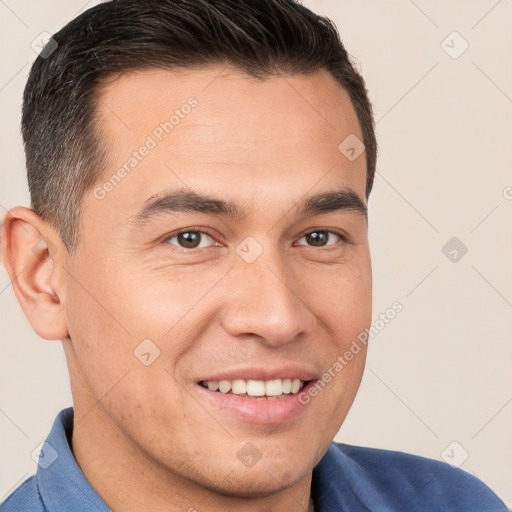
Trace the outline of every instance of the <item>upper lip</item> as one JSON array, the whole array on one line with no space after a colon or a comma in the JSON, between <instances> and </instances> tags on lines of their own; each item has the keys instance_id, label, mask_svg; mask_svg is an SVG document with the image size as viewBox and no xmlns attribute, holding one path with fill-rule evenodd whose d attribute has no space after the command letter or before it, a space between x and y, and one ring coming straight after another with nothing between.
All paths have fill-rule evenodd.
<instances>
[{"instance_id":1,"label":"upper lip","mask_svg":"<svg viewBox=\"0 0 512 512\"><path fill-rule=\"evenodd\" d=\"M213 372L202 378L197 382L207 381L234 380L238 379L247 380L258 380L265 381L279 379L299 379L303 381L316 380L319 373L309 366L289 364L277 367L261 366L255 366L233 367L215 372Z\"/></svg>"}]
</instances>

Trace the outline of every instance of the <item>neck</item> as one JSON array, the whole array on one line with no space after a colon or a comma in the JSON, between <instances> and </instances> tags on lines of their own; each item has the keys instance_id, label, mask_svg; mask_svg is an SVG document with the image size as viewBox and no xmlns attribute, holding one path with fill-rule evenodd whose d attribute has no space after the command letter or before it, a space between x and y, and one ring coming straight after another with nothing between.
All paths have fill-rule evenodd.
<instances>
[{"instance_id":1,"label":"neck","mask_svg":"<svg viewBox=\"0 0 512 512\"><path fill-rule=\"evenodd\" d=\"M72 438L72 449L77 462L88 481L109 507L117 512L132 512L142 510L150 510L154 512L193 511L206 510L212 512L314 512L310 491L312 474L308 474L294 485L271 494L265 494L258 496L242 497L221 492L217 489L206 487L186 474L186 468L181 471L165 466L143 451L131 440L106 416L101 407L92 403L75 410L74 428ZM219 486L227 483L219 481ZM232 487L236 490L236 482Z\"/></svg>"}]
</instances>

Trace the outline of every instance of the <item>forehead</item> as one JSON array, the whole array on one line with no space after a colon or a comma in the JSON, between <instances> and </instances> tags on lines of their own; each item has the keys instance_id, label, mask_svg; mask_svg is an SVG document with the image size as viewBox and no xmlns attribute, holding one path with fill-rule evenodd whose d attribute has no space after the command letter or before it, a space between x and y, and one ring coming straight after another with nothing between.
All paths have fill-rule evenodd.
<instances>
[{"instance_id":1,"label":"forehead","mask_svg":"<svg viewBox=\"0 0 512 512\"><path fill-rule=\"evenodd\" d=\"M314 180L325 179L324 187L348 185L364 198L366 175L365 154L353 161L346 158L338 147L348 136L362 139L360 127L348 94L326 70L309 75L273 76L260 80L229 67L212 66L195 70L167 70L153 69L126 73L103 85L98 100L102 134L111 157L109 167L102 178L103 182L123 167L122 182L115 183L108 199L114 201L145 199L175 185L204 191L238 195L243 191L253 197L260 192L271 192L273 187L282 194L314 185Z\"/></svg>"}]
</instances>

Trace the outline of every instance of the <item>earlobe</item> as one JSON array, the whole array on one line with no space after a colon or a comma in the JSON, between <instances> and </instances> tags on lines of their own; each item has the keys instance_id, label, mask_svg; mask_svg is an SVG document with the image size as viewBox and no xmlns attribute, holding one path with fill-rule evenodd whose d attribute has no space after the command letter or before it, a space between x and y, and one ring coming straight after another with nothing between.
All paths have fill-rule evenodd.
<instances>
[{"instance_id":1,"label":"earlobe","mask_svg":"<svg viewBox=\"0 0 512 512\"><path fill-rule=\"evenodd\" d=\"M58 270L56 254L62 250L63 245L53 229L31 209L23 207L15 207L6 214L2 228L2 257L3 263L9 275L14 292L26 316L37 334L43 338L51 340L58 340L66 338L68 334L62 300L63 290L55 290L52 285L54 274Z\"/></svg>"}]
</instances>

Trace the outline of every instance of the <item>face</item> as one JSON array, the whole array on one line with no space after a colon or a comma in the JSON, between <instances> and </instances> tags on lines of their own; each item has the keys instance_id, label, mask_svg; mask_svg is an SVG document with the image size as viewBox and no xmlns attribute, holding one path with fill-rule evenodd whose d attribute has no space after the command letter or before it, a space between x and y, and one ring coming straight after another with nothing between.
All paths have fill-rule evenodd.
<instances>
[{"instance_id":1,"label":"face","mask_svg":"<svg viewBox=\"0 0 512 512\"><path fill-rule=\"evenodd\" d=\"M364 153L354 160L354 152L340 151L339 143L363 139L349 96L327 72L257 80L232 69L213 67L179 73L160 70L132 72L106 84L100 95L101 132L109 151L108 169L83 199L79 246L65 264L70 275L63 303L70 336L65 345L75 403L75 416L79 419L98 401L94 427L100 432L115 432L132 453L175 476L224 493L251 496L289 486L305 478L324 453L343 422L358 389L365 362L365 347L340 369L336 364L371 321L371 271L365 213L366 162ZM315 201L310 197L335 193ZM301 393L294 392L300 378Z\"/></svg>"}]
</instances>

